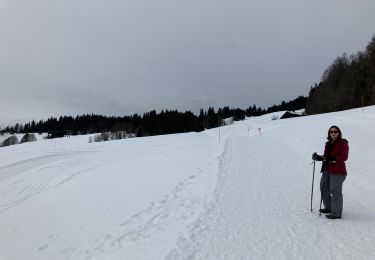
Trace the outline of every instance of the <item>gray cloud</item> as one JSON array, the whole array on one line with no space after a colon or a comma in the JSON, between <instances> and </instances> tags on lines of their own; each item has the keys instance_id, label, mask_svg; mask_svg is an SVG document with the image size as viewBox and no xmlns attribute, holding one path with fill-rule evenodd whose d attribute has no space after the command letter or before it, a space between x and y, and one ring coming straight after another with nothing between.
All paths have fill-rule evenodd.
<instances>
[{"instance_id":1,"label":"gray cloud","mask_svg":"<svg viewBox=\"0 0 375 260\"><path fill-rule=\"evenodd\" d=\"M192 0L157 0L110 0L105 2L94 0L70 0L60 1L38 0L1 0L0 8L0 125L19 120L37 119L69 114L96 113L111 115L122 115L169 108L198 112L199 108L227 105L244 108L250 105L266 106L307 94L310 86L317 82L325 69L335 58L344 52L353 53L364 49L374 33L375 15L375 2L371 0L354 1L350 0L312 1L290 0L282 1L208 0L204 1Z\"/></svg>"}]
</instances>

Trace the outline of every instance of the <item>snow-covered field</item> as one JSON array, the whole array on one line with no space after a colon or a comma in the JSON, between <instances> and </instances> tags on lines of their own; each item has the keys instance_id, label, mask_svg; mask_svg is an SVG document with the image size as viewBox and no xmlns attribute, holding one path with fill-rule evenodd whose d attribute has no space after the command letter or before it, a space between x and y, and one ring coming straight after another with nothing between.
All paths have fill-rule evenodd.
<instances>
[{"instance_id":1,"label":"snow-covered field","mask_svg":"<svg viewBox=\"0 0 375 260\"><path fill-rule=\"evenodd\" d=\"M366 107L364 115L361 109L283 120L270 120L277 113L248 119L231 125L202 132L129 139L98 143L88 143L88 135L40 141L0 148L0 259L5 260L122 259L213 259L375 259L375 167L373 161L375 153L375 106ZM314 211L310 213L310 201L312 174L311 153L322 153L328 129L333 124L338 125L349 142L348 176L344 184L344 211L342 220L330 220L318 215L320 196L318 187L320 162L315 171Z\"/></svg>"}]
</instances>

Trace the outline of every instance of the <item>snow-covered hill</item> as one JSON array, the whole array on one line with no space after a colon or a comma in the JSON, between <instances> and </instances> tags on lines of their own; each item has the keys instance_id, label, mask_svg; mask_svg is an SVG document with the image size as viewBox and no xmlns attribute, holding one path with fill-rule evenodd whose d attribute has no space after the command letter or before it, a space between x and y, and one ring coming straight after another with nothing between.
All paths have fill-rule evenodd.
<instances>
[{"instance_id":1,"label":"snow-covered hill","mask_svg":"<svg viewBox=\"0 0 375 260\"><path fill-rule=\"evenodd\" d=\"M250 119L230 125L202 132L129 139L99 143L88 143L88 136L46 140L0 148L0 259L8 260L29 259L131 259L308 259L375 259L375 199L375 167L372 161L375 154L375 106L365 108L364 115L361 109L283 120L270 120L280 112ZM328 128L334 124L339 126L349 141L350 152L347 164L348 176L344 184L344 211L342 220L329 220L318 215L319 201L319 163L315 174L314 211L310 213L310 201L312 174L311 153L322 153Z\"/></svg>"}]
</instances>

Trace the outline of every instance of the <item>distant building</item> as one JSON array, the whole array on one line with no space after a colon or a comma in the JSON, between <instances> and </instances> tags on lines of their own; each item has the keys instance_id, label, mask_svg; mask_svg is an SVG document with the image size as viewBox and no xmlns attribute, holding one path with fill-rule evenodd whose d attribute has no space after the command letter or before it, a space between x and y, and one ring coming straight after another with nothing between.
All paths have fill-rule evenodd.
<instances>
[{"instance_id":1,"label":"distant building","mask_svg":"<svg viewBox=\"0 0 375 260\"><path fill-rule=\"evenodd\" d=\"M282 119L291 118L304 116L305 115L301 112L287 111L279 118Z\"/></svg>"}]
</instances>

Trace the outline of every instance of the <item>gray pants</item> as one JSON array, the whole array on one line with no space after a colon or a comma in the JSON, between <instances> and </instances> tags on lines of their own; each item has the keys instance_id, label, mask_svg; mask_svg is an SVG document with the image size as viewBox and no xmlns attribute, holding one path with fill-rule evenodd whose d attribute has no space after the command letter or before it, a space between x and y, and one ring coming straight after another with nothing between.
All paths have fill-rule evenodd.
<instances>
[{"instance_id":1,"label":"gray pants","mask_svg":"<svg viewBox=\"0 0 375 260\"><path fill-rule=\"evenodd\" d=\"M329 174L328 172L324 172L321 177L320 188L325 209L330 209L332 213L338 217L342 217L343 203L343 198L342 191L343 183L347 177L340 174Z\"/></svg>"}]
</instances>

